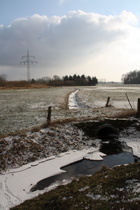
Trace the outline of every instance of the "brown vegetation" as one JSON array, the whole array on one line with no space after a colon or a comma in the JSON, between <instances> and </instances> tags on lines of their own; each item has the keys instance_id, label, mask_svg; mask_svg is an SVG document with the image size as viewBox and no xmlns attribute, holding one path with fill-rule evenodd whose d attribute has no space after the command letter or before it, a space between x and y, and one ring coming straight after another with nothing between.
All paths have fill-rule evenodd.
<instances>
[{"instance_id":1,"label":"brown vegetation","mask_svg":"<svg viewBox=\"0 0 140 210\"><path fill-rule=\"evenodd\" d=\"M24 89L27 88L25 89L40 88L47 88L48 86L41 84L33 84L30 82L28 82L23 80L21 81L9 81L5 82L3 86L0 87L0 89Z\"/></svg>"},{"instance_id":2,"label":"brown vegetation","mask_svg":"<svg viewBox=\"0 0 140 210\"><path fill-rule=\"evenodd\" d=\"M51 121L50 124L52 126L63 125L67 123L80 122L81 122L89 120L99 120L100 116L96 117L92 118L94 117L88 118L90 117L85 118L87 117L82 117L78 119L76 118L69 118L58 120ZM48 127L47 120L45 120L47 121L43 124L39 126L35 126L29 129L27 129L17 130L17 131L5 134L0 134L0 138L2 138L12 135L12 136L19 135L26 135L26 133L27 131L38 132L40 129ZM136 110L128 109L122 109L122 111L118 112L115 114L114 113L109 115L106 115L106 118L123 118L136 117ZM94 109L97 111L99 109ZM100 109L99 110L103 109L102 108ZM109 109L108 107L107 109Z\"/></svg>"}]
</instances>

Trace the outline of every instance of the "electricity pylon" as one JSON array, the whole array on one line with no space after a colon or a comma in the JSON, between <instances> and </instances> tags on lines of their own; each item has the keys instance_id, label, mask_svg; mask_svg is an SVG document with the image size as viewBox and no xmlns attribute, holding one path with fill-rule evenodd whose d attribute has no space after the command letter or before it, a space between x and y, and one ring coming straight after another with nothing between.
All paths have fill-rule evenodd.
<instances>
[{"instance_id":1,"label":"electricity pylon","mask_svg":"<svg viewBox=\"0 0 140 210\"><path fill-rule=\"evenodd\" d=\"M33 61L29 59L31 58L34 58L35 60L35 56L30 56L29 54L29 50L27 50L27 55L26 56L22 56L22 60L23 59L25 58L26 60L20 62L20 64L24 63L22 64L27 64L27 81L30 81L30 64L36 63L37 65L37 61Z\"/></svg>"}]
</instances>

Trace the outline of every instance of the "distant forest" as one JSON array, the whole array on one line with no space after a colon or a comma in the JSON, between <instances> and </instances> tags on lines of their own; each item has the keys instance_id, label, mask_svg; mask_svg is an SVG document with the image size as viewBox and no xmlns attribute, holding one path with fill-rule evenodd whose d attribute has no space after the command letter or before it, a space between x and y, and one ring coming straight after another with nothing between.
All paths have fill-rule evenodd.
<instances>
[{"instance_id":1,"label":"distant forest","mask_svg":"<svg viewBox=\"0 0 140 210\"><path fill-rule=\"evenodd\" d=\"M80 76L75 74L72 76L67 76L67 75L61 78L59 76L55 75L52 79L49 77L44 77L35 81L35 80L32 79L31 83L37 83L46 84L52 86L94 86L98 84L98 79L96 77L92 77L83 75Z\"/></svg>"},{"instance_id":2,"label":"distant forest","mask_svg":"<svg viewBox=\"0 0 140 210\"><path fill-rule=\"evenodd\" d=\"M140 84L140 71L136 70L132 71L130 71L130 72L123 75L122 78L122 82L125 84Z\"/></svg>"},{"instance_id":3,"label":"distant forest","mask_svg":"<svg viewBox=\"0 0 140 210\"><path fill-rule=\"evenodd\" d=\"M54 78L49 77L45 77L38 79L33 79L30 81L20 80L22 81L7 81L7 77L4 73L3 75L0 75L0 87L26 87L30 86L32 84L38 85L51 86L94 86L98 84L98 79L96 77L86 76L84 75L80 76L75 74L72 76L67 76L67 75L61 78L58 76L56 75L52 77Z\"/></svg>"}]
</instances>

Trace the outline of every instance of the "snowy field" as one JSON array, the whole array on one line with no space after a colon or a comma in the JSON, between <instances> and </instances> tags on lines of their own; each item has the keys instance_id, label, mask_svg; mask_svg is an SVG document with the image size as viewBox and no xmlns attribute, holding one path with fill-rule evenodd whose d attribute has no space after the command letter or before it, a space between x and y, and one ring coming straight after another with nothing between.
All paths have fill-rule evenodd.
<instances>
[{"instance_id":1,"label":"snowy field","mask_svg":"<svg viewBox=\"0 0 140 210\"><path fill-rule=\"evenodd\" d=\"M123 86L96 86L93 88L88 87L86 88L82 88L78 93L78 98L80 102L81 100L81 105L93 108L104 107L108 97L110 97L111 101L110 102L113 107L118 108L122 108L129 109L131 108L126 96L126 93L130 101L133 108L136 109L137 107L137 100L140 96L140 86L125 86L121 85Z\"/></svg>"},{"instance_id":2,"label":"snowy field","mask_svg":"<svg viewBox=\"0 0 140 210\"><path fill-rule=\"evenodd\" d=\"M47 114L47 110L49 106L52 106L54 114L52 119L60 118L58 117L62 118L64 114L63 111L65 108L66 98L69 93L75 89L73 88L65 87L67 88L54 88L38 89L34 89L4 90L0 90L0 125L1 125L0 129L0 133L6 133L31 127L33 126L42 124L46 119ZM62 111L62 115L61 117L61 113Z\"/></svg>"},{"instance_id":3,"label":"snowy field","mask_svg":"<svg viewBox=\"0 0 140 210\"><path fill-rule=\"evenodd\" d=\"M27 128L29 130L23 134L25 135L13 135L1 138L2 148L6 148L4 151L0 150L3 154L2 164L6 164L6 169L0 176L0 210L7 210L11 207L17 205L25 200L36 196L44 191L29 192L32 186L42 179L53 175L66 172L59 168L75 161L80 160L84 157L95 160L101 160L105 154L99 152L99 140L93 144L92 139L86 137L82 131L72 127L71 124L60 125L55 127L46 128L32 133L29 129L36 125L40 125L46 121L47 110L49 106L52 106L52 121L72 118L73 119L91 118L98 117L102 118L112 114L113 115L120 112L125 109L131 109L125 94L127 94L133 107L137 108L137 100L140 96L140 87L134 86L129 87L123 86L122 87L116 86L98 86L94 87L64 87L43 89L19 90L0 90L0 126L0 133L3 134ZM130 128L130 130L123 131L120 135L120 140L125 142L132 147L134 155L140 157L140 141L139 132L134 130L134 128ZM104 108L107 100L107 96L111 98L111 108ZM69 93L70 94L69 101L68 99ZM63 184L67 184L65 183L65 179ZM46 191L51 189L45 189ZM55 187L56 185L50 187Z\"/></svg>"},{"instance_id":4,"label":"snowy field","mask_svg":"<svg viewBox=\"0 0 140 210\"><path fill-rule=\"evenodd\" d=\"M0 134L7 133L23 129L30 128L37 125L41 125L42 123L46 122L47 110L49 106L52 106L52 121L65 119L74 118L78 119L83 117L92 118L96 117L97 114L102 117L109 114L110 112L108 109L104 110L98 110L98 113L92 108L98 108L105 107L106 102L108 97L110 97L111 105L115 108L122 109L130 109L130 106L128 102L125 94L127 94L130 100L132 106L135 110L137 107L137 100L140 96L140 86L98 86L92 87L63 87L40 89L30 89L8 90L0 90ZM75 96L76 98L76 107L72 107L75 108L73 110L70 104L70 110L66 109L68 96L72 92L78 89L78 90ZM117 109L115 110L112 109L112 111L117 112ZM72 104L72 102L69 103Z\"/></svg>"}]
</instances>

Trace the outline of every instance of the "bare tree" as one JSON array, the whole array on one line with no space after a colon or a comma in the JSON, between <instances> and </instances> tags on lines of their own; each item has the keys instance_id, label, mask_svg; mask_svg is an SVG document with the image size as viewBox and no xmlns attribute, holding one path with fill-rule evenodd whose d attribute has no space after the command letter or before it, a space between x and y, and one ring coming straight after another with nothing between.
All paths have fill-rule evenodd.
<instances>
[{"instance_id":1,"label":"bare tree","mask_svg":"<svg viewBox=\"0 0 140 210\"><path fill-rule=\"evenodd\" d=\"M1 75L0 76L0 86L5 86L6 82L7 75L3 74Z\"/></svg>"}]
</instances>

